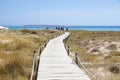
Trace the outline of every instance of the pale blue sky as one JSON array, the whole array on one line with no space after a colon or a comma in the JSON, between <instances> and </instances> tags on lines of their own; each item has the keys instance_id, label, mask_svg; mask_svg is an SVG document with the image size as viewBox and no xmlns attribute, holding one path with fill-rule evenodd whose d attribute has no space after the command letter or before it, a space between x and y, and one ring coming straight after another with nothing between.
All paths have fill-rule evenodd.
<instances>
[{"instance_id":1,"label":"pale blue sky","mask_svg":"<svg viewBox=\"0 0 120 80\"><path fill-rule=\"evenodd\" d=\"M120 25L120 0L0 0L0 25L23 25L34 24L51 25L99 25L97 26L104 25Z\"/></svg>"}]
</instances>

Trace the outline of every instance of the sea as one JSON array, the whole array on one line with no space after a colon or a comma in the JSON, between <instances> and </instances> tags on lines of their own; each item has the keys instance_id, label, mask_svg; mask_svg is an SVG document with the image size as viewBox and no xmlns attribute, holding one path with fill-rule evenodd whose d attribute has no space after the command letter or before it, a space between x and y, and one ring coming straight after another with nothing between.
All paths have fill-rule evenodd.
<instances>
[{"instance_id":1,"label":"sea","mask_svg":"<svg viewBox=\"0 0 120 80\"><path fill-rule=\"evenodd\" d=\"M30 30L46 30L46 28L51 29L49 30L53 30L57 27L63 27L64 29L68 28L68 30L82 30L95 31L120 31L120 26L71 26L57 25L25 25L21 26L4 26L6 27L13 30L27 29Z\"/></svg>"}]
</instances>

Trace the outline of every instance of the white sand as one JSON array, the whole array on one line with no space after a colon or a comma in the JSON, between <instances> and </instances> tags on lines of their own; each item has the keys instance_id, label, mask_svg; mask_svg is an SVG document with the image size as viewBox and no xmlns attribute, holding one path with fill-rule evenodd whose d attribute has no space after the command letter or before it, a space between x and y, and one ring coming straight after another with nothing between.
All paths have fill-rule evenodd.
<instances>
[{"instance_id":1,"label":"white sand","mask_svg":"<svg viewBox=\"0 0 120 80\"><path fill-rule=\"evenodd\" d=\"M7 27L1 26L0 25L0 29L9 29Z\"/></svg>"},{"instance_id":2,"label":"white sand","mask_svg":"<svg viewBox=\"0 0 120 80\"><path fill-rule=\"evenodd\" d=\"M94 42L89 42L89 45L86 46L89 48L87 52L90 53L95 54L99 54L104 53L102 54L107 53L109 53L113 51L117 51L120 52L120 41L110 41L112 42L106 41L107 42L98 41L98 43L97 41L95 45L94 43L96 42L92 43ZM113 50L108 48L108 47L112 45L115 45L116 47L117 48ZM92 53L93 50L97 50L93 52ZM99 45L98 46L98 44L99 44Z\"/></svg>"}]
</instances>

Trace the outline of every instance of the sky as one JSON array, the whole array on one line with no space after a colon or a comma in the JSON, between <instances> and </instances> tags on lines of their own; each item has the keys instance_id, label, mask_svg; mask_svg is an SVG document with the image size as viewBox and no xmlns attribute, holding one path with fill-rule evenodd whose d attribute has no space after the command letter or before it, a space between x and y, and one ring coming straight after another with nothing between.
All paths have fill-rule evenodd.
<instances>
[{"instance_id":1,"label":"sky","mask_svg":"<svg viewBox=\"0 0 120 80\"><path fill-rule=\"evenodd\" d=\"M98 26L120 26L120 0L0 0L0 25L73 25Z\"/></svg>"}]
</instances>

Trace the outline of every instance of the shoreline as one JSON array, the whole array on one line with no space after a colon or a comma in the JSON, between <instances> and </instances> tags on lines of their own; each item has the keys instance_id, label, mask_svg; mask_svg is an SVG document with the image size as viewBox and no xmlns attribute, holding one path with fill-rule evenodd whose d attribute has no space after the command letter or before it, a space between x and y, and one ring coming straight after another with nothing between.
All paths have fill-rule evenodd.
<instances>
[{"instance_id":1,"label":"shoreline","mask_svg":"<svg viewBox=\"0 0 120 80\"><path fill-rule=\"evenodd\" d=\"M81 30L94 31L120 31L120 26L66 26L62 25L64 26L60 25L56 26L58 25L36 25L38 26L31 25L33 26L29 25L31 26L28 25L26 26L4 26L12 30L19 30L23 29L34 30L46 30L46 28L49 28L51 30L55 30L56 27L61 27L65 28L63 29L68 28L68 30L73 30L71 31L77 30Z\"/></svg>"}]
</instances>

